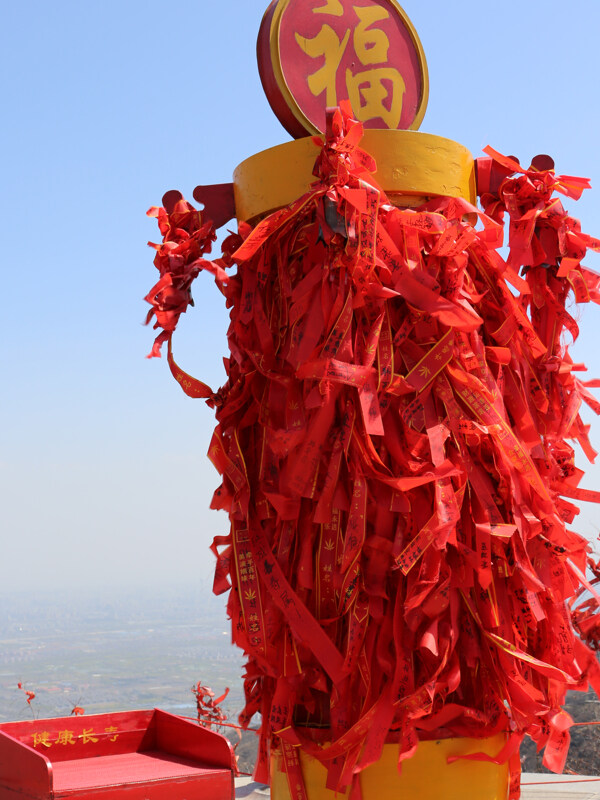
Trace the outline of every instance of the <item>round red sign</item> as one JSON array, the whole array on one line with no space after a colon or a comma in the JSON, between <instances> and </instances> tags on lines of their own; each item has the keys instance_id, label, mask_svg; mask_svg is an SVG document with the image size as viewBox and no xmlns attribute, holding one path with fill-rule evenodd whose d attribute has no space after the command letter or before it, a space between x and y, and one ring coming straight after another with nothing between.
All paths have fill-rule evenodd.
<instances>
[{"instance_id":1,"label":"round red sign","mask_svg":"<svg viewBox=\"0 0 600 800\"><path fill-rule=\"evenodd\" d=\"M261 80L272 108L288 132L296 138L325 131L326 107L337 106L341 100L350 100L355 116L368 128L389 129L417 129L424 117L428 96L428 74L424 52L416 32L407 16L395 0L274 0L265 13L259 34L257 51Z\"/></svg>"}]
</instances>

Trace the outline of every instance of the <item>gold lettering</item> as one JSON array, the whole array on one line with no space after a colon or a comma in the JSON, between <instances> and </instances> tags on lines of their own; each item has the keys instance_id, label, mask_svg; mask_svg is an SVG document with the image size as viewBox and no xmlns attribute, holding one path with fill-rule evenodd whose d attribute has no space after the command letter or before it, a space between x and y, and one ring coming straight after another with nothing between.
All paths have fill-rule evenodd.
<instances>
[{"instance_id":1,"label":"gold lettering","mask_svg":"<svg viewBox=\"0 0 600 800\"><path fill-rule=\"evenodd\" d=\"M86 744L91 742L96 743L98 742L98 738L93 735L93 729L84 729L82 732L82 744Z\"/></svg>"},{"instance_id":2,"label":"gold lettering","mask_svg":"<svg viewBox=\"0 0 600 800\"><path fill-rule=\"evenodd\" d=\"M333 16L343 16L344 10L341 0L327 0L325 5L313 9L313 14L327 14Z\"/></svg>"},{"instance_id":3,"label":"gold lettering","mask_svg":"<svg viewBox=\"0 0 600 800\"><path fill-rule=\"evenodd\" d=\"M118 738L118 728L114 726L110 726L105 728L105 732L108 733L113 733L114 735L108 740L111 742L116 742Z\"/></svg>"},{"instance_id":4,"label":"gold lettering","mask_svg":"<svg viewBox=\"0 0 600 800\"><path fill-rule=\"evenodd\" d=\"M50 733L46 731L37 733L33 733L33 747L36 747L42 745L48 748L52 746L52 744L49 739Z\"/></svg>"},{"instance_id":5,"label":"gold lettering","mask_svg":"<svg viewBox=\"0 0 600 800\"><path fill-rule=\"evenodd\" d=\"M76 743L74 737L74 732L69 730L60 730L55 743L64 746L69 745L73 745Z\"/></svg>"},{"instance_id":6,"label":"gold lettering","mask_svg":"<svg viewBox=\"0 0 600 800\"><path fill-rule=\"evenodd\" d=\"M363 66L372 67L377 64L382 66L357 72L350 69L346 69L346 87L348 96L355 115L362 122L380 118L389 129L397 129L400 123L406 86L403 77L397 69L387 66L390 41L385 31L371 27L390 17L389 11L380 6L354 6L354 11L358 19L358 24L353 31L353 46L356 57ZM342 38L331 26L324 24L316 36L309 38L296 33L295 38L302 51L312 59L323 59L322 65L307 78L309 90L317 98L325 91L327 107L336 106L338 102L337 89L337 74L348 45L351 32L348 28ZM340 0L328 0L323 6L313 9L313 13L341 17L344 13L344 8Z\"/></svg>"},{"instance_id":7,"label":"gold lettering","mask_svg":"<svg viewBox=\"0 0 600 800\"><path fill-rule=\"evenodd\" d=\"M405 89L405 83L399 72L393 68L376 68L353 75L350 70L346 70L346 81L349 99L353 110L359 120L364 122L377 118L381 118L389 129L396 129L400 123ZM384 103L389 95L391 100L389 110ZM391 85L391 93L386 87L383 81L389 81Z\"/></svg>"},{"instance_id":8,"label":"gold lettering","mask_svg":"<svg viewBox=\"0 0 600 800\"><path fill-rule=\"evenodd\" d=\"M380 6L362 7L355 6L354 9L360 21L354 32L353 39L355 52L363 65L383 64L387 63L390 44L389 39L382 30L369 30L369 26L389 17L389 12Z\"/></svg>"},{"instance_id":9,"label":"gold lettering","mask_svg":"<svg viewBox=\"0 0 600 800\"><path fill-rule=\"evenodd\" d=\"M305 53L312 58L318 58L324 56L324 65L308 78L308 85L313 95L317 97L326 90L326 103L329 108L337 105L337 97L336 80L337 72L350 37L350 30L346 30L345 37L341 40L332 28L328 25L324 25L317 36L311 39L296 33L295 37L298 44Z\"/></svg>"}]
</instances>

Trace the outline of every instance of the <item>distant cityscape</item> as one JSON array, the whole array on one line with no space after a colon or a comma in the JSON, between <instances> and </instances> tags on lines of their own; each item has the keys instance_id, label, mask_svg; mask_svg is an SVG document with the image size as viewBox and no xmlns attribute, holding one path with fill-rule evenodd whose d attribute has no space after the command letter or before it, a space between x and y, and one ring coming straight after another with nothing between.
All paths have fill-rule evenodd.
<instances>
[{"instance_id":1,"label":"distant cityscape","mask_svg":"<svg viewBox=\"0 0 600 800\"><path fill-rule=\"evenodd\" d=\"M206 585L190 588L108 591L102 594L21 593L0 594L0 722L37 717L68 716L76 705L83 708L86 714L155 707L183 715L195 716L195 701L191 688L199 681L220 693L228 685L231 691L225 704L229 716L236 717L242 706L242 654L231 645L230 624L226 616L224 599L214 597ZM26 691L35 692L35 698L28 705Z\"/></svg>"},{"instance_id":2,"label":"distant cityscape","mask_svg":"<svg viewBox=\"0 0 600 800\"><path fill-rule=\"evenodd\" d=\"M0 594L0 722L69 715L77 705L89 714L157 707L173 713L196 718L195 699L191 689L200 681L220 695L227 686L231 689L223 707L233 723L243 706L242 680L243 656L231 643L230 624L225 611L225 597L215 598L207 585L199 582L198 586L136 590L112 590L97 594L79 594L25 592ZM600 774L600 726L573 728L572 745L566 768L585 774ZM600 721L600 701L591 693L570 693L566 708L578 722ZM256 736L247 733L238 750L241 770L251 771L256 755ZM525 740L521 754L524 771L545 771L532 741ZM28 705L27 691L36 695Z\"/></svg>"}]
</instances>

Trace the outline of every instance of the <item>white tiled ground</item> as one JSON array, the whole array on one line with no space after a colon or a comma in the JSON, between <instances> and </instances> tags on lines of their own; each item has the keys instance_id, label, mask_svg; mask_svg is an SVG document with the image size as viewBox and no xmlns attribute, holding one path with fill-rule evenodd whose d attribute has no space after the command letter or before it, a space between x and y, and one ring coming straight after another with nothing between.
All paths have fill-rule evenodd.
<instances>
[{"instance_id":1,"label":"white tiled ground","mask_svg":"<svg viewBox=\"0 0 600 800\"><path fill-rule=\"evenodd\" d=\"M243 777L235 778L236 794L236 800L269 800L270 796L269 787L259 783L253 782L251 778Z\"/></svg>"},{"instance_id":2,"label":"white tiled ground","mask_svg":"<svg viewBox=\"0 0 600 800\"><path fill-rule=\"evenodd\" d=\"M533 774L522 774L522 800L542 800L546 798L553 800L600 800L600 779L592 777L561 775Z\"/></svg>"},{"instance_id":3,"label":"white tiled ground","mask_svg":"<svg viewBox=\"0 0 600 800\"><path fill-rule=\"evenodd\" d=\"M587 777L581 776L533 774L525 773L522 777L522 800L576 800L600 800L600 779L591 776ZM237 778L236 783L236 800L269 800L269 787L254 782L249 778Z\"/></svg>"}]
</instances>

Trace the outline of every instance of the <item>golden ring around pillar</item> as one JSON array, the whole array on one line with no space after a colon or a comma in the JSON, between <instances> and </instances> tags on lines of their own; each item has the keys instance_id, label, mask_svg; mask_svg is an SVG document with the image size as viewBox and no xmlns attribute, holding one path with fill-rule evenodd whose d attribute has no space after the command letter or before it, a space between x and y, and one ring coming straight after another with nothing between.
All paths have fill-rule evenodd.
<instances>
[{"instance_id":1,"label":"golden ring around pillar","mask_svg":"<svg viewBox=\"0 0 600 800\"><path fill-rule=\"evenodd\" d=\"M442 196L460 197L475 205L476 199L475 169L473 157L465 147L449 139L416 131L367 129L359 146L375 158L377 165L376 180L394 204L409 207L425 202L429 197ZM261 152L245 160L236 168L233 178L237 219L253 223L268 213L291 203L307 192L314 180L312 170L319 151L312 138L308 137L286 143Z\"/></svg>"}]
</instances>

